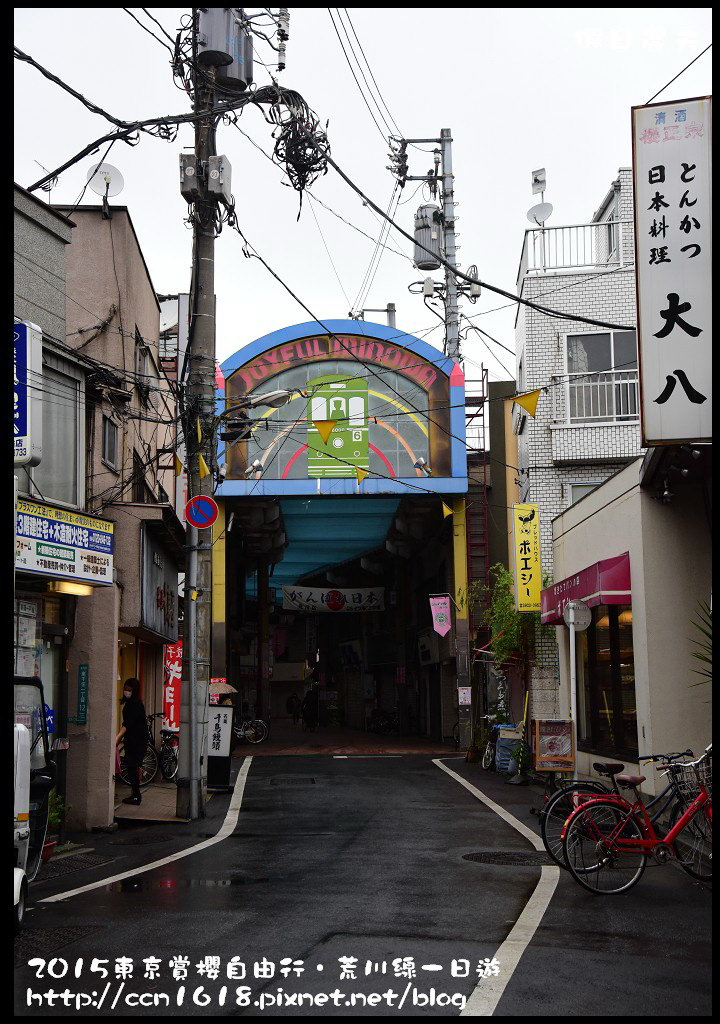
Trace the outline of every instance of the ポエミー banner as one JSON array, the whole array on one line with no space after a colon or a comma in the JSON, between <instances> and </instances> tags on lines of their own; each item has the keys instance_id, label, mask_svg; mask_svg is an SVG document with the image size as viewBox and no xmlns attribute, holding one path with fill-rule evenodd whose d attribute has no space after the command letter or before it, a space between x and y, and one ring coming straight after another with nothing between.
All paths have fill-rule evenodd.
<instances>
[{"instance_id":1,"label":"\u30dd\u30a8\u30df\u30fc banner","mask_svg":"<svg viewBox=\"0 0 720 1024\"><path fill-rule=\"evenodd\" d=\"M536 504L513 504L512 509L515 593L515 607L518 612L535 612L541 610L541 598L542 580L540 546L539 509Z\"/></svg>"},{"instance_id":2,"label":"\u30dd\u30a8\u30df\u30fc banner","mask_svg":"<svg viewBox=\"0 0 720 1024\"><path fill-rule=\"evenodd\" d=\"M712 362L711 205L711 97L632 107L632 120L638 331L642 436L642 446L712 440Z\"/></svg>"}]
</instances>

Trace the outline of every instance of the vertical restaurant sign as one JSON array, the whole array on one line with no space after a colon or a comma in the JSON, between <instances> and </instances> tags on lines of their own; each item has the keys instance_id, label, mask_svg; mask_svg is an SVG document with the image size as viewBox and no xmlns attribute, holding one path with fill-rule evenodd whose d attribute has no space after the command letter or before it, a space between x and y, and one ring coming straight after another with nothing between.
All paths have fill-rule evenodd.
<instances>
[{"instance_id":1,"label":"vertical restaurant sign","mask_svg":"<svg viewBox=\"0 0 720 1024\"><path fill-rule=\"evenodd\" d=\"M180 690L182 674L182 652L183 642L180 638L175 644L164 646L164 680L163 703L163 728L176 731L180 729Z\"/></svg>"},{"instance_id":2,"label":"vertical restaurant sign","mask_svg":"<svg viewBox=\"0 0 720 1024\"><path fill-rule=\"evenodd\" d=\"M450 631L452 623L450 608L450 599L449 595L438 595L429 597L433 623L433 628L440 636L444 636Z\"/></svg>"},{"instance_id":3,"label":"vertical restaurant sign","mask_svg":"<svg viewBox=\"0 0 720 1024\"><path fill-rule=\"evenodd\" d=\"M515 574L515 607L518 612L535 612L541 610L541 599L542 579L540 549L539 508L536 504L513 504L512 509L514 562Z\"/></svg>"},{"instance_id":4,"label":"vertical restaurant sign","mask_svg":"<svg viewBox=\"0 0 720 1024\"><path fill-rule=\"evenodd\" d=\"M78 691L77 714L75 718L76 724L87 724L89 685L89 666L86 662L78 666Z\"/></svg>"},{"instance_id":5,"label":"vertical restaurant sign","mask_svg":"<svg viewBox=\"0 0 720 1024\"><path fill-rule=\"evenodd\" d=\"M711 97L632 107L633 162L639 363L643 446L712 439L711 358L712 354L711 213Z\"/></svg>"},{"instance_id":6,"label":"vertical restaurant sign","mask_svg":"<svg viewBox=\"0 0 720 1024\"><path fill-rule=\"evenodd\" d=\"M13 412L14 434L14 465L38 465L42 457L42 405L41 401L42 379L42 334L40 328L33 324L17 322L14 326L14 407Z\"/></svg>"}]
</instances>

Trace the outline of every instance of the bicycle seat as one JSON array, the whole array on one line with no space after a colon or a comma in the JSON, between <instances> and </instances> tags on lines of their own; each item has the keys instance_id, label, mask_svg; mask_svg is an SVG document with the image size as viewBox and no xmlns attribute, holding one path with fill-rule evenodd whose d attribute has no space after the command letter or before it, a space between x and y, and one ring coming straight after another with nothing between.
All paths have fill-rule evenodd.
<instances>
[{"instance_id":1,"label":"bicycle seat","mask_svg":"<svg viewBox=\"0 0 720 1024\"><path fill-rule=\"evenodd\" d=\"M616 780L619 785L626 788L639 786L643 781L644 783L646 777L641 775L617 775Z\"/></svg>"},{"instance_id":2,"label":"bicycle seat","mask_svg":"<svg viewBox=\"0 0 720 1024\"><path fill-rule=\"evenodd\" d=\"M593 767L599 774L611 776L617 775L620 772L624 771L625 766L623 764L613 763L594 762Z\"/></svg>"}]
</instances>

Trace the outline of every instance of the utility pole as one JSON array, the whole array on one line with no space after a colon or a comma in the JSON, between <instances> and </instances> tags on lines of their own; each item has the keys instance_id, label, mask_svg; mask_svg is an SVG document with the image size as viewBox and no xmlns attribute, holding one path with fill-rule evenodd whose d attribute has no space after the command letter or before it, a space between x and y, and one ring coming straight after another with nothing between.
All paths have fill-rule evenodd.
<instances>
[{"instance_id":1,"label":"utility pole","mask_svg":"<svg viewBox=\"0 0 720 1024\"><path fill-rule=\"evenodd\" d=\"M446 261L454 270L456 266L455 221L455 206L453 195L452 153L451 148L452 141L450 129L441 129L441 150L443 214L443 230L445 257ZM445 271L446 303L446 352L449 357L460 361L458 290L456 275L446 266Z\"/></svg>"},{"instance_id":2,"label":"utility pole","mask_svg":"<svg viewBox=\"0 0 720 1024\"><path fill-rule=\"evenodd\" d=\"M193 226L193 274L188 351L189 368L185 390L185 413L183 421L187 449L189 496L212 495L214 474L201 472L201 458L209 470L215 462L214 418L215 414L215 308L214 275L215 234L218 196L208 191L208 169L210 157L214 154L214 116L209 114L195 122L195 191ZM177 816L194 819L204 817L207 782L207 739L211 638L212 546L208 531L188 528L186 550L185 622L186 628L183 649L183 681L181 699ZM211 110L214 100L215 67L209 63L202 72L195 72L194 107L197 113Z\"/></svg>"}]
</instances>

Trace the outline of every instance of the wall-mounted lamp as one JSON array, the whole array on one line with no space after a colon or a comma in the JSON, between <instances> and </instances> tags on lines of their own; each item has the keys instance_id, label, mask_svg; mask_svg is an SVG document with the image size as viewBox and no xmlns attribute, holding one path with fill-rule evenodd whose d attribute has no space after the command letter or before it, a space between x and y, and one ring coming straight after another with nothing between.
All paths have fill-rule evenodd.
<instances>
[{"instance_id":1,"label":"wall-mounted lamp","mask_svg":"<svg viewBox=\"0 0 720 1024\"><path fill-rule=\"evenodd\" d=\"M247 479L255 473L262 473L264 469L263 463L259 460L255 459L252 464L245 469L245 475Z\"/></svg>"},{"instance_id":2,"label":"wall-mounted lamp","mask_svg":"<svg viewBox=\"0 0 720 1024\"><path fill-rule=\"evenodd\" d=\"M430 477L432 474L431 468L427 465L426 461L423 457L419 457L414 464L414 468L422 471L426 476Z\"/></svg>"},{"instance_id":3,"label":"wall-mounted lamp","mask_svg":"<svg viewBox=\"0 0 720 1024\"><path fill-rule=\"evenodd\" d=\"M660 494L660 498L661 502L665 503L669 503L674 496L673 492L670 489L669 481L668 481L667 476L664 480L662 490Z\"/></svg>"},{"instance_id":4,"label":"wall-mounted lamp","mask_svg":"<svg viewBox=\"0 0 720 1024\"><path fill-rule=\"evenodd\" d=\"M680 450L691 456L694 460L698 460L702 454L699 450L688 445L682 445Z\"/></svg>"},{"instance_id":5,"label":"wall-mounted lamp","mask_svg":"<svg viewBox=\"0 0 720 1024\"><path fill-rule=\"evenodd\" d=\"M77 596L92 596L94 587L70 581L52 580L47 583L48 592L53 593L58 593Z\"/></svg>"},{"instance_id":6,"label":"wall-mounted lamp","mask_svg":"<svg viewBox=\"0 0 720 1024\"><path fill-rule=\"evenodd\" d=\"M690 472L688 468L679 466L675 464L671 464L669 467L669 470L679 473L681 476L686 478Z\"/></svg>"}]
</instances>

